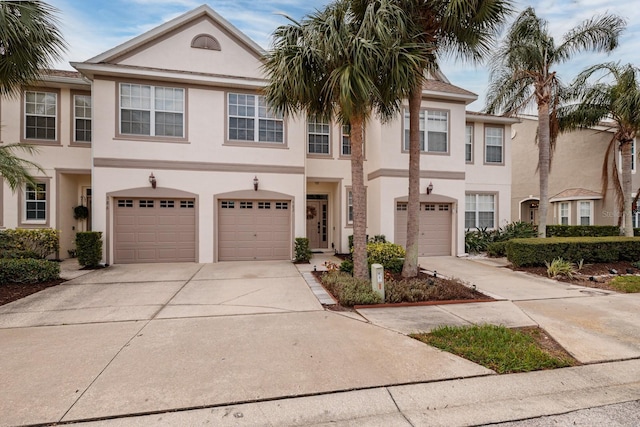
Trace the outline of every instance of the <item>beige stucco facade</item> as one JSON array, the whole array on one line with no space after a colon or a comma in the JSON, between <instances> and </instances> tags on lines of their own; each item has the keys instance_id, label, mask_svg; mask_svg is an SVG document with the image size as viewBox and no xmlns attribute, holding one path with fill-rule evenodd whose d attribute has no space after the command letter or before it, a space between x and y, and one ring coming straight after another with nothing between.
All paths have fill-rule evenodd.
<instances>
[{"instance_id":1,"label":"beige stucco facade","mask_svg":"<svg viewBox=\"0 0 640 427\"><path fill-rule=\"evenodd\" d=\"M606 151L613 135L611 129L603 126L595 129L581 129L559 135L553 155L549 180L549 193L550 202L547 219L547 224L560 224L577 225L589 223L589 225L617 225L621 214L616 207L615 202L614 181L610 177L606 191L602 190L602 169ZM513 221L538 222L537 211L539 196L539 176L537 172L538 150L535 141L537 129L537 119L533 117L521 117L521 122L513 126L512 150L513 168L511 210ZM620 154L616 149L616 165L613 164L614 158L610 159L610 170L616 166L620 172ZM633 188L638 188L640 182L634 166L632 174Z\"/></svg>"},{"instance_id":2,"label":"beige stucco facade","mask_svg":"<svg viewBox=\"0 0 640 427\"><path fill-rule=\"evenodd\" d=\"M245 258L253 236L257 245L264 244L259 235L275 217L265 216L247 225L249 232L242 236L242 225L225 223L236 218L225 208L277 208L290 209L285 226L279 233L291 240L285 255L257 251L256 260L263 256L293 257L293 237L313 237L313 249L348 253L348 240L352 232L350 203L351 165L347 138L340 123L332 123L322 130L312 148L309 121L304 114L277 119L260 110L260 90L267 83L261 69L263 50L207 6L202 6L85 62L71 64L81 73L75 78L91 94L93 106L93 136L90 149L74 147L70 142L44 147L40 158L52 182L50 199L53 211L41 226L55 226L66 230L80 227L61 214L90 188L92 197L91 228L104 234L104 263L120 262L123 252L137 250L125 245L127 238L146 240L145 254L154 253L147 239L164 239L171 230L165 224L145 235L136 231L121 234L121 221L146 219L117 213L129 206L157 208L178 202L195 208L188 241L193 243L193 262L215 262L242 253ZM480 215L494 229L511 218L511 126L516 120L466 112L466 107L477 95L452 85L440 74L426 81L423 94L425 152L421 153L421 200L426 211L432 208L447 216L445 255L461 255L465 253L464 234L470 222L479 223ZM408 154L404 146L406 103L396 118L384 124L374 117L365 126L365 180L367 203L367 235L384 235L392 242L398 231L398 215L408 194ZM3 226L21 226L15 217L20 203L5 187L3 191ZM2 101L2 122L19 122L23 115L18 101ZM70 112L70 90L79 88L68 83L60 87L61 111ZM491 160L487 155L487 128L498 129L498 139L493 132ZM60 134L70 134L71 117L60 120ZM255 136L245 135L246 118L256 121ZM248 240L236 248L230 242L237 235ZM19 130L1 135L19 139ZM263 133L270 142L260 141Z\"/></svg>"}]
</instances>

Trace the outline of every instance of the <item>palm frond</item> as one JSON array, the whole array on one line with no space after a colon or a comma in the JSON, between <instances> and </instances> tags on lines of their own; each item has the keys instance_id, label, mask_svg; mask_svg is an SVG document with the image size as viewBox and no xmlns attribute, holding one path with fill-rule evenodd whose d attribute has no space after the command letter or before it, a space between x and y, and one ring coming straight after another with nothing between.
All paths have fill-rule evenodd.
<instances>
[{"instance_id":1,"label":"palm frond","mask_svg":"<svg viewBox=\"0 0 640 427\"><path fill-rule=\"evenodd\" d=\"M37 171L43 174L46 174L43 168L33 161L21 158L17 153L21 151L28 155L32 155L37 153L36 147L27 144L17 143L12 144L4 144L0 146L0 175L7 183L12 191L13 191L25 184L30 184L35 186L36 182L31 170Z\"/></svg>"}]
</instances>

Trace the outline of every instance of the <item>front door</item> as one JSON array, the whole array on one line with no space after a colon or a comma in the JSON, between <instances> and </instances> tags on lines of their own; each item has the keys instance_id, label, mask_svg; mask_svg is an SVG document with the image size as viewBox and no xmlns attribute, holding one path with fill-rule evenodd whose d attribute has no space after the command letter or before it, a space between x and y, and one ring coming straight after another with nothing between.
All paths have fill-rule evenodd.
<instances>
[{"instance_id":1,"label":"front door","mask_svg":"<svg viewBox=\"0 0 640 427\"><path fill-rule=\"evenodd\" d=\"M307 220L307 237L309 240L310 248L314 249L321 248L328 248L327 227L327 200L307 200L306 216Z\"/></svg>"}]
</instances>

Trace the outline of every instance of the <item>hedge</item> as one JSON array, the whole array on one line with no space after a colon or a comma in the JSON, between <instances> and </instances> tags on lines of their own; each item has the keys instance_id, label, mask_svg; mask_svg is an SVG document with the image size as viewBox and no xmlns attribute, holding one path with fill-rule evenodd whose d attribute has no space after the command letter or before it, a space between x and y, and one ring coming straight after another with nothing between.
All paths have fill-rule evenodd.
<instances>
[{"instance_id":1,"label":"hedge","mask_svg":"<svg viewBox=\"0 0 640 427\"><path fill-rule=\"evenodd\" d=\"M0 259L0 284L16 283L29 284L49 281L59 279L60 269L59 263L52 261L37 259Z\"/></svg>"},{"instance_id":2,"label":"hedge","mask_svg":"<svg viewBox=\"0 0 640 427\"><path fill-rule=\"evenodd\" d=\"M44 228L42 229L8 229L0 231L0 258L38 258L43 259L56 253L59 249L60 230Z\"/></svg>"},{"instance_id":3,"label":"hedge","mask_svg":"<svg viewBox=\"0 0 640 427\"><path fill-rule=\"evenodd\" d=\"M592 225L586 226L570 225L547 225L546 230L546 237L595 237L616 236L620 236L620 228L617 226L600 226Z\"/></svg>"},{"instance_id":4,"label":"hedge","mask_svg":"<svg viewBox=\"0 0 640 427\"><path fill-rule=\"evenodd\" d=\"M101 240L102 233L90 231L91 232L78 232L76 235L76 244L78 260L79 264L83 266L96 267L100 262L102 258L102 238Z\"/></svg>"},{"instance_id":5,"label":"hedge","mask_svg":"<svg viewBox=\"0 0 640 427\"><path fill-rule=\"evenodd\" d=\"M542 266L546 262L560 257L571 262L578 262L582 260L587 263L614 262L619 260L626 261L640 261L640 238L616 236L618 237L568 237L562 238L558 237L550 238L513 239L508 242L506 250L507 259L515 266Z\"/></svg>"}]
</instances>

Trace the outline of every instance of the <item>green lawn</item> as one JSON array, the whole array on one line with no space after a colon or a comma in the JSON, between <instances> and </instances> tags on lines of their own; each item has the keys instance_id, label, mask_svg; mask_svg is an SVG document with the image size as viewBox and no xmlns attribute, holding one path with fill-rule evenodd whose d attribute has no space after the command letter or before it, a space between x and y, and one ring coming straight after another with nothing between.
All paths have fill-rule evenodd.
<instances>
[{"instance_id":1,"label":"green lawn","mask_svg":"<svg viewBox=\"0 0 640 427\"><path fill-rule=\"evenodd\" d=\"M425 343L455 354L491 369L499 373L506 373L525 372L544 369L550 369L575 365L577 363L569 356L560 354L556 351L544 349L539 345L537 339L543 332L538 328L529 328L526 333L501 326L485 325L479 326L475 325L468 327L453 327L447 326L438 328L427 334L415 334L410 336Z\"/></svg>"},{"instance_id":2,"label":"green lawn","mask_svg":"<svg viewBox=\"0 0 640 427\"><path fill-rule=\"evenodd\" d=\"M618 291L628 293L636 293L640 292L640 276L617 276L608 284Z\"/></svg>"}]
</instances>

